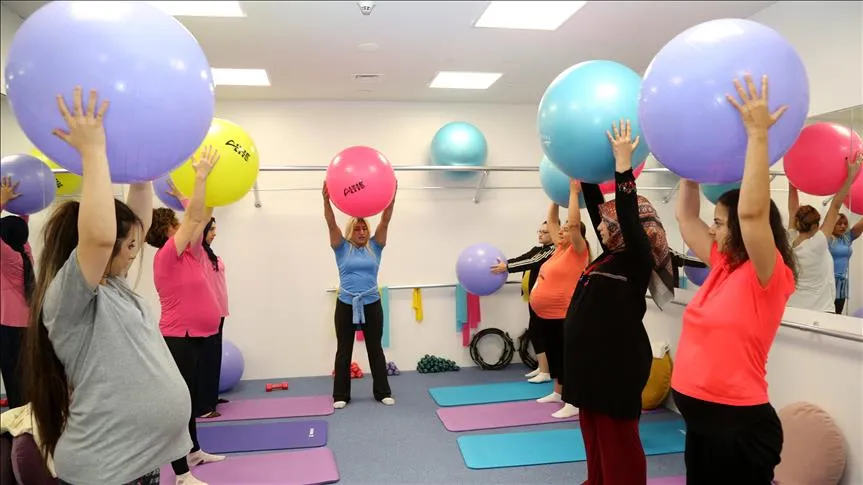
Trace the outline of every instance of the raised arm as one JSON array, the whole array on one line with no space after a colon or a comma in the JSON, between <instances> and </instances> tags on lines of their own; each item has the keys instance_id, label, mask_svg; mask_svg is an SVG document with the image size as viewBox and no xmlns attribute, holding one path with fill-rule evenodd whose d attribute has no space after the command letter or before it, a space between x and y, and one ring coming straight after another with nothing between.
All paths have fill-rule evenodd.
<instances>
[{"instance_id":1,"label":"raised arm","mask_svg":"<svg viewBox=\"0 0 863 485\"><path fill-rule=\"evenodd\" d=\"M649 240L641 224L639 217L637 193L634 174L631 165L632 155L640 140L639 136L632 140L631 135L631 122L627 120L621 120L620 129L615 122L612 127L614 134L607 132L615 158L615 185L616 189L615 202L617 216L625 246L640 264L648 268L653 268L653 258Z\"/></svg>"},{"instance_id":2,"label":"raised arm","mask_svg":"<svg viewBox=\"0 0 863 485\"><path fill-rule=\"evenodd\" d=\"M193 167L196 173L195 182L191 199L178 229L173 237L177 252L178 258L191 242L195 240L196 234L200 236L203 227L210 218L205 219L206 213L205 207L207 179L213 168L219 159L219 154L215 147L209 146L203 150L199 160L193 162Z\"/></svg>"},{"instance_id":3,"label":"raised arm","mask_svg":"<svg viewBox=\"0 0 863 485\"><path fill-rule=\"evenodd\" d=\"M852 184L855 180L861 168L861 162L863 162L863 153L859 153L856 159L848 163L848 171L846 179L839 191L835 195L832 200L829 208L820 228L821 232L829 238L832 236L834 228L838 219L839 213L842 203L848 196Z\"/></svg>"},{"instance_id":4,"label":"raised arm","mask_svg":"<svg viewBox=\"0 0 863 485\"><path fill-rule=\"evenodd\" d=\"M146 234L150 227L152 221L153 205L153 191L151 182L144 182L130 185L126 203L138 217L142 222L143 226L143 230L142 234Z\"/></svg>"},{"instance_id":5,"label":"raised arm","mask_svg":"<svg viewBox=\"0 0 863 485\"><path fill-rule=\"evenodd\" d=\"M788 225L788 230L795 230L794 224L795 216L799 208L799 194L798 190L789 180L788 185L789 190L788 193L788 202L787 200L789 218Z\"/></svg>"},{"instance_id":6,"label":"raised arm","mask_svg":"<svg viewBox=\"0 0 863 485\"><path fill-rule=\"evenodd\" d=\"M856 239L861 236L862 233L863 235L863 218L862 218L853 226L852 226L850 230L851 234L851 238L852 240Z\"/></svg>"},{"instance_id":7,"label":"raised arm","mask_svg":"<svg viewBox=\"0 0 863 485\"><path fill-rule=\"evenodd\" d=\"M332 208L326 183L325 181L324 183L322 191L324 206L324 217L328 228L330 244L333 249L338 248L342 243L344 239L337 225L334 212Z\"/></svg>"},{"instance_id":8,"label":"raised arm","mask_svg":"<svg viewBox=\"0 0 863 485\"><path fill-rule=\"evenodd\" d=\"M559 233L560 229L559 206L556 202L552 202L549 207L547 218L547 225L550 237L555 247L561 243Z\"/></svg>"},{"instance_id":9,"label":"raised arm","mask_svg":"<svg viewBox=\"0 0 863 485\"><path fill-rule=\"evenodd\" d=\"M743 242L747 252L762 286L766 286L772 276L777 260L776 254L777 250L769 221L770 205L770 187L768 141L768 130L781 117L787 107L780 107L775 113L771 114L768 107L768 82L766 74L762 79L760 95L750 75L746 75L745 79L748 89L748 94L738 80L733 81L741 102L728 94L728 101L738 110L747 133L748 139L745 163L738 207L738 215Z\"/></svg>"},{"instance_id":10,"label":"raised arm","mask_svg":"<svg viewBox=\"0 0 863 485\"><path fill-rule=\"evenodd\" d=\"M709 263L710 253L714 238L709 234L709 226L700 218L700 196L698 183L685 179L680 182L676 211L676 217L684 242L702 262Z\"/></svg>"},{"instance_id":11,"label":"raised arm","mask_svg":"<svg viewBox=\"0 0 863 485\"><path fill-rule=\"evenodd\" d=\"M395 194L394 198L383 212L381 220L376 228L373 238L380 247L386 246L389 224L391 220L393 213L395 201Z\"/></svg>"},{"instance_id":12,"label":"raised arm","mask_svg":"<svg viewBox=\"0 0 863 485\"><path fill-rule=\"evenodd\" d=\"M602 242L598 227L602 220L600 215L599 208L605 201L604 197L598 184L591 184L581 182L581 189L587 208L591 223L600 245L603 251L606 251L607 249Z\"/></svg>"},{"instance_id":13,"label":"raised arm","mask_svg":"<svg viewBox=\"0 0 863 485\"><path fill-rule=\"evenodd\" d=\"M116 238L116 218L114 197L107 157L103 119L108 107L108 101L102 101L97 110L98 93L91 89L86 110L83 105L81 88L76 86L73 96L73 110L71 114L62 95L57 96L58 107L68 127L68 131L55 129L54 134L76 149L82 157L82 186L77 224L78 232L77 258L82 275L90 288L97 288L105 274L112 253Z\"/></svg>"},{"instance_id":14,"label":"raised arm","mask_svg":"<svg viewBox=\"0 0 863 485\"><path fill-rule=\"evenodd\" d=\"M581 233L580 227L581 223L581 216L579 202L580 185L578 181L574 180L570 180L570 193L568 211L569 234L573 248L578 254L584 252L587 247L587 243Z\"/></svg>"}]
</instances>

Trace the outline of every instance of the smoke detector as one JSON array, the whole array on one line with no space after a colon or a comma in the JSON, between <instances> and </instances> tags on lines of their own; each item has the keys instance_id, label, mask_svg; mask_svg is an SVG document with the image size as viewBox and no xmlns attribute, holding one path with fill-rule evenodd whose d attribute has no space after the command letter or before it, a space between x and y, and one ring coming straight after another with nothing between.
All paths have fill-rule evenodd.
<instances>
[{"instance_id":1,"label":"smoke detector","mask_svg":"<svg viewBox=\"0 0 863 485\"><path fill-rule=\"evenodd\" d=\"M357 2L362 15L366 16L370 16L375 7L375 2L373 1L364 0Z\"/></svg>"},{"instance_id":2,"label":"smoke detector","mask_svg":"<svg viewBox=\"0 0 863 485\"><path fill-rule=\"evenodd\" d=\"M366 84L376 83L381 81L385 75L381 74L365 73L361 73L359 74L353 74L352 78L354 82Z\"/></svg>"}]
</instances>

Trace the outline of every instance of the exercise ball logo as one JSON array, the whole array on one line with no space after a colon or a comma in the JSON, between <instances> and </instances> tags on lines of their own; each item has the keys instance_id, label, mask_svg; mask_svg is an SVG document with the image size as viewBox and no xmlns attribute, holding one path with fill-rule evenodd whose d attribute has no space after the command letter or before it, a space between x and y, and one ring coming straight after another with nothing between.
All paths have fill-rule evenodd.
<instances>
[{"instance_id":1,"label":"exercise ball logo","mask_svg":"<svg viewBox=\"0 0 863 485\"><path fill-rule=\"evenodd\" d=\"M225 142L225 146L231 147L235 153L237 153L245 162L249 162L251 154L241 145L241 144L232 139Z\"/></svg>"},{"instance_id":2,"label":"exercise ball logo","mask_svg":"<svg viewBox=\"0 0 863 485\"><path fill-rule=\"evenodd\" d=\"M366 188L364 183L361 179L360 181L354 184L349 186L344 189L344 196L347 197L352 194L354 194Z\"/></svg>"}]
</instances>

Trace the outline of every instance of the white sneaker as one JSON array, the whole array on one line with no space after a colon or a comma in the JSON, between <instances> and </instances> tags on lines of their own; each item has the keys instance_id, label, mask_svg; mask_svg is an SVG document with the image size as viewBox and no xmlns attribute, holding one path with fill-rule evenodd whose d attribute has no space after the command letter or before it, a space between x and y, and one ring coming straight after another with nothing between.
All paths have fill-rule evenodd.
<instances>
[{"instance_id":1,"label":"white sneaker","mask_svg":"<svg viewBox=\"0 0 863 485\"><path fill-rule=\"evenodd\" d=\"M576 407L568 403L564 403L566 404L559 410L552 414L552 417L560 419L566 419L574 417L579 415L579 409Z\"/></svg>"},{"instance_id":2,"label":"white sneaker","mask_svg":"<svg viewBox=\"0 0 863 485\"><path fill-rule=\"evenodd\" d=\"M225 460L226 456L222 455L216 455L207 453L200 449L190 454L187 457L187 464L191 467L197 466L203 464L221 461Z\"/></svg>"},{"instance_id":3,"label":"white sneaker","mask_svg":"<svg viewBox=\"0 0 863 485\"><path fill-rule=\"evenodd\" d=\"M530 378L534 377L540 373L541 372L540 368L538 368L526 374L525 373L525 377Z\"/></svg>"},{"instance_id":4,"label":"white sneaker","mask_svg":"<svg viewBox=\"0 0 863 485\"><path fill-rule=\"evenodd\" d=\"M537 399L537 402L542 403L559 403L563 402L560 394L556 392L552 392L552 393L544 397Z\"/></svg>"},{"instance_id":5,"label":"white sneaker","mask_svg":"<svg viewBox=\"0 0 863 485\"><path fill-rule=\"evenodd\" d=\"M396 403L395 402L394 398L390 397L385 397L387 398L383 398L380 402L385 405L390 406L394 405Z\"/></svg>"},{"instance_id":6,"label":"white sneaker","mask_svg":"<svg viewBox=\"0 0 863 485\"><path fill-rule=\"evenodd\" d=\"M342 409L346 407L347 403L348 402L342 401L335 401L333 404L333 408L336 409Z\"/></svg>"},{"instance_id":7,"label":"white sneaker","mask_svg":"<svg viewBox=\"0 0 863 485\"><path fill-rule=\"evenodd\" d=\"M528 378L528 382L533 383L543 383L551 381L551 377L549 373L540 372L535 376L529 379Z\"/></svg>"}]
</instances>

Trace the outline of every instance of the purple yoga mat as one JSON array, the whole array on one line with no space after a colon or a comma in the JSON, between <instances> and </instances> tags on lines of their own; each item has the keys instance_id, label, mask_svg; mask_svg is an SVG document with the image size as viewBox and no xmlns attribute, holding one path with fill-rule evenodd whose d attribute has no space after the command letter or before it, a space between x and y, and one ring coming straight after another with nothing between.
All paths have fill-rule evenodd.
<instances>
[{"instance_id":1,"label":"purple yoga mat","mask_svg":"<svg viewBox=\"0 0 863 485\"><path fill-rule=\"evenodd\" d=\"M221 417L204 419L199 418L197 422L216 422L299 417L321 416L330 415L334 413L333 402L331 396L302 396L298 397L270 398L232 401L218 406L218 411Z\"/></svg>"},{"instance_id":2,"label":"purple yoga mat","mask_svg":"<svg viewBox=\"0 0 863 485\"><path fill-rule=\"evenodd\" d=\"M270 422L262 423L198 427L197 432L198 438L201 448L210 453L229 453L280 450L321 447L327 444L327 422L322 420L309 421Z\"/></svg>"},{"instance_id":3,"label":"purple yoga mat","mask_svg":"<svg viewBox=\"0 0 863 485\"><path fill-rule=\"evenodd\" d=\"M437 414L447 430L455 432L514 427L532 425L577 421L578 417L562 419L550 416L562 407L562 403L539 403L534 400L464 406L444 407L438 409ZM656 411L644 411L645 415Z\"/></svg>"},{"instance_id":4,"label":"purple yoga mat","mask_svg":"<svg viewBox=\"0 0 863 485\"><path fill-rule=\"evenodd\" d=\"M201 465L192 469L193 476L211 485L239 485L244 484L267 485L318 485L338 482L340 478L333 452L327 447L297 451L236 456L229 456L225 461ZM175 476L169 464L161 468L160 484L165 485L175 485Z\"/></svg>"},{"instance_id":5,"label":"purple yoga mat","mask_svg":"<svg viewBox=\"0 0 863 485\"><path fill-rule=\"evenodd\" d=\"M686 476L675 476L673 477L669 477L653 478L648 480L647 485L686 485Z\"/></svg>"}]
</instances>

